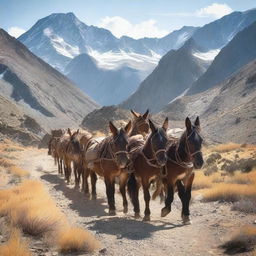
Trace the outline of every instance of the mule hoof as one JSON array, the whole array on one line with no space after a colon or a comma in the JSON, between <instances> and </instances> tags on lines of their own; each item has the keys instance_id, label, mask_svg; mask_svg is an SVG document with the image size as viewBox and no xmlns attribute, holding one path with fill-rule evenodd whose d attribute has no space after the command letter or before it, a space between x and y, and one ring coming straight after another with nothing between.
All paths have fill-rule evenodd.
<instances>
[{"instance_id":1,"label":"mule hoof","mask_svg":"<svg viewBox=\"0 0 256 256\"><path fill-rule=\"evenodd\" d=\"M92 194L91 200L92 198L92 200L96 200L97 199L97 195L96 194Z\"/></svg>"},{"instance_id":2,"label":"mule hoof","mask_svg":"<svg viewBox=\"0 0 256 256\"><path fill-rule=\"evenodd\" d=\"M184 225L188 225L192 224L192 223L189 216L182 215L182 221Z\"/></svg>"},{"instance_id":3,"label":"mule hoof","mask_svg":"<svg viewBox=\"0 0 256 256\"><path fill-rule=\"evenodd\" d=\"M128 207L126 205L123 210L124 211L122 212L126 214L128 211Z\"/></svg>"},{"instance_id":4,"label":"mule hoof","mask_svg":"<svg viewBox=\"0 0 256 256\"><path fill-rule=\"evenodd\" d=\"M134 219L139 219L140 217L140 213L135 213L134 217L136 218Z\"/></svg>"},{"instance_id":5,"label":"mule hoof","mask_svg":"<svg viewBox=\"0 0 256 256\"><path fill-rule=\"evenodd\" d=\"M115 216L116 215L116 211L114 210L109 210L109 215L111 216Z\"/></svg>"},{"instance_id":6,"label":"mule hoof","mask_svg":"<svg viewBox=\"0 0 256 256\"><path fill-rule=\"evenodd\" d=\"M143 221L150 221L150 215L145 215L143 219Z\"/></svg>"},{"instance_id":7,"label":"mule hoof","mask_svg":"<svg viewBox=\"0 0 256 256\"><path fill-rule=\"evenodd\" d=\"M168 215L168 214L172 211L164 207L161 211L161 217L164 217Z\"/></svg>"}]
</instances>

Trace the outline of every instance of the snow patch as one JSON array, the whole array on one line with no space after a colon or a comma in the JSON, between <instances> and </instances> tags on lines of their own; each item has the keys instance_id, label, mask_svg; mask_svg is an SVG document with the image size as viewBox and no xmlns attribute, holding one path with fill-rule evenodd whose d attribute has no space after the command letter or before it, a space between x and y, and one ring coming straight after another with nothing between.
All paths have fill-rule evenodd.
<instances>
[{"instance_id":1,"label":"snow patch","mask_svg":"<svg viewBox=\"0 0 256 256\"><path fill-rule=\"evenodd\" d=\"M182 34L178 36L177 40L173 48L176 49L174 48L178 48L186 42L190 35L186 32L185 32L183 33Z\"/></svg>"},{"instance_id":2,"label":"snow patch","mask_svg":"<svg viewBox=\"0 0 256 256\"><path fill-rule=\"evenodd\" d=\"M69 58L73 58L78 55L80 54L79 47L77 46L73 46L69 44L62 38L57 35L53 34L53 31L49 28L47 28L43 30L44 34L45 35L50 39L51 43L58 53L65 56Z\"/></svg>"},{"instance_id":3,"label":"snow patch","mask_svg":"<svg viewBox=\"0 0 256 256\"><path fill-rule=\"evenodd\" d=\"M6 70L4 71L0 74L0 79L3 79L6 72Z\"/></svg>"},{"instance_id":4,"label":"snow patch","mask_svg":"<svg viewBox=\"0 0 256 256\"><path fill-rule=\"evenodd\" d=\"M185 90L179 95L173 99L167 104L169 104L175 101L176 100L181 98L186 95L186 94L189 89L188 87L186 90Z\"/></svg>"},{"instance_id":5,"label":"snow patch","mask_svg":"<svg viewBox=\"0 0 256 256\"><path fill-rule=\"evenodd\" d=\"M217 56L220 51L220 49L213 49L215 50L211 50L207 52L201 52L197 51L193 52L193 56L194 56L205 61L211 61Z\"/></svg>"},{"instance_id":6,"label":"snow patch","mask_svg":"<svg viewBox=\"0 0 256 256\"><path fill-rule=\"evenodd\" d=\"M88 52L89 55L94 58L97 62L98 67L111 70L112 69L117 69L121 67L119 66L125 65L135 69L144 71L146 70L153 69L158 63L161 56L156 53L152 51L151 52L151 56L147 55L144 55L131 52L128 53L122 50L118 52L109 51L107 52L102 53L91 48L87 48Z\"/></svg>"}]
</instances>

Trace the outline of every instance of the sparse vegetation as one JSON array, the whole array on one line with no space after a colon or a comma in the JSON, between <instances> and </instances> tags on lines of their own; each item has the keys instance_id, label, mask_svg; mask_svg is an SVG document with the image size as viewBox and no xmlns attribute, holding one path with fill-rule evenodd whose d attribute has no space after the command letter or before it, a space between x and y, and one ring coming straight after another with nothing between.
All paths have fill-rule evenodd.
<instances>
[{"instance_id":1,"label":"sparse vegetation","mask_svg":"<svg viewBox=\"0 0 256 256\"><path fill-rule=\"evenodd\" d=\"M225 144L220 144L213 147L212 150L213 151L220 153L224 153L239 149L241 148L241 145L240 144L232 143L229 143Z\"/></svg>"},{"instance_id":2,"label":"sparse vegetation","mask_svg":"<svg viewBox=\"0 0 256 256\"><path fill-rule=\"evenodd\" d=\"M75 250L80 250L91 251L97 248L98 243L94 237L89 232L82 229L74 228L69 224L64 214L58 209L41 182L37 181L27 180L17 186L7 190L0 190L0 216L7 216L11 225L16 228L20 228L23 232L33 236L41 236L39 237L50 236L57 237L55 242L60 251Z\"/></svg>"},{"instance_id":3,"label":"sparse vegetation","mask_svg":"<svg viewBox=\"0 0 256 256\"><path fill-rule=\"evenodd\" d=\"M229 240L231 241L228 241L221 246L224 250L225 248L225 253L231 254L247 252L252 251L255 249L256 243L256 227L254 226L245 226L241 228L242 229Z\"/></svg>"}]
</instances>

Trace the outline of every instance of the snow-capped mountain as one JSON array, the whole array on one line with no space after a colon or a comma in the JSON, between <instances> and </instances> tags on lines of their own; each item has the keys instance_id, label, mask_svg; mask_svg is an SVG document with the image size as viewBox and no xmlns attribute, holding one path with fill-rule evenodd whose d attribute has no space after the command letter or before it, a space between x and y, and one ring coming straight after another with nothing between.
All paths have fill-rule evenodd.
<instances>
[{"instance_id":1,"label":"snow-capped mountain","mask_svg":"<svg viewBox=\"0 0 256 256\"><path fill-rule=\"evenodd\" d=\"M109 69L118 68L125 63L128 67L141 69L151 71L156 65L161 56L171 49L176 49L183 45L186 40L198 29L194 27L184 27L179 30L173 32L162 38L144 38L136 40L132 38L124 36L119 39L114 36L111 32L105 29L94 26L89 26L80 21L73 13L55 13L41 19L30 29L25 33L19 37L19 40L28 47L31 51L57 69L63 71L70 60L82 53L87 53L95 58L99 63L99 67Z\"/></svg>"}]
</instances>

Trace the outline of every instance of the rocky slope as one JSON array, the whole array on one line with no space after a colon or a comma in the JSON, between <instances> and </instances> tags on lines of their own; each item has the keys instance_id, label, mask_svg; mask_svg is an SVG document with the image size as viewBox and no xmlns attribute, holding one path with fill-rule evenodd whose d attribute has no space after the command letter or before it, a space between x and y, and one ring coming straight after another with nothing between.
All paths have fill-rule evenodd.
<instances>
[{"instance_id":1,"label":"rocky slope","mask_svg":"<svg viewBox=\"0 0 256 256\"><path fill-rule=\"evenodd\" d=\"M75 126L80 123L83 117L98 106L98 105L81 91L64 76L33 54L22 44L3 30L0 30L0 79L1 83L0 90L0 94L16 105L21 112L34 119L44 130L48 130L52 128Z\"/></svg>"},{"instance_id":2,"label":"rocky slope","mask_svg":"<svg viewBox=\"0 0 256 256\"><path fill-rule=\"evenodd\" d=\"M191 38L184 45L184 46L176 51L170 51L160 60L158 65L155 69L140 85L137 91L128 98L121 106L128 108L133 108L138 111L150 107L151 111L156 112L162 107L181 94L193 84L206 70L207 65L209 66L219 52L221 48L225 46L237 33L253 23L256 19L256 9L243 12L235 12L225 16L198 29L194 32ZM184 55L184 49L189 48L185 45L190 45L193 41L192 47ZM221 72L230 72L220 65ZM224 75L221 79L225 79Z\"/></svg>"},{"instance_id":3,"label":"rocky slope","mask_svg":"<svg viewBox=\"0 0 256 256\"><path fill-rule=\"evenodd\" d=\"M140 85L137 91L121 104L121 107L126 108L134 108L140 112L147 108L154 112L157 112L177 96L181 94L190 86L191 82L195 80L202 75L210 64L209 60L205 60L194 55L195 52L203 51L200 47L198 47L193 39L189 39L179 50L173 50L167 53L160 61L158 65L155 69Z\"/></svg>"},{"instance_id":4,"label":"rocky slope","mask_svg":"<svg viewBox=\"0 0 256 256\"><path fill-rule=\"evenodd\" d=\"M251 61L256 58L256 21L236 35L221 51L216 57L206 72L195 82L193 84L189 90L187 94L191 94L203 91L219 83L225 79L245 65Z\"/></svg>"},{"instance_id":5,"label":"rocky slope","mask_svg":"<svg viewBox=\"0 0 256 256\"><path fill-rule=\"evenodd\" d=\"M256 105L256 59L245 66L224 82L203 92L188 96L184 96L167 105L158 115L158 117L167 116L171 119L180 120L184 120L186 116L190 116L194 117L198 114L201 118L202 131L205 136L206 141L223 142L252 143L256 143L256 117L255 113Z\"/></svg>"}]
</instances>

